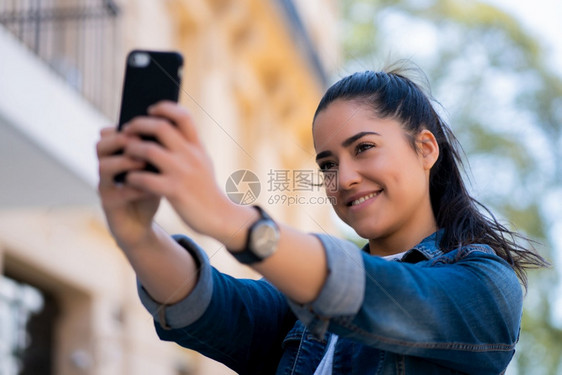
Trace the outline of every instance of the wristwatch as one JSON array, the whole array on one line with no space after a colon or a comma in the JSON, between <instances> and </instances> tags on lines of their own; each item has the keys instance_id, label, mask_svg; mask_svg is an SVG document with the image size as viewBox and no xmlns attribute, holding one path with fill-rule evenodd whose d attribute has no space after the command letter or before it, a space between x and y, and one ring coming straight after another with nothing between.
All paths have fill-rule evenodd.
<instances>
[{"instance_id":1,"label":"wristwatch","mask_svg":"<svg viewBox=\"0 0 562 375\"><path fill-rule=\"evenodd\" d=\"M277 249L280 236L280 231L278 226L268 214L259 206L253 206L258 212L260 214L260 218L250 226L248 230L245 248L241 251L230 251L233 256L240 262L244 264L251 264L263 261L274 253Z\"/></svg>"}]
</instances>

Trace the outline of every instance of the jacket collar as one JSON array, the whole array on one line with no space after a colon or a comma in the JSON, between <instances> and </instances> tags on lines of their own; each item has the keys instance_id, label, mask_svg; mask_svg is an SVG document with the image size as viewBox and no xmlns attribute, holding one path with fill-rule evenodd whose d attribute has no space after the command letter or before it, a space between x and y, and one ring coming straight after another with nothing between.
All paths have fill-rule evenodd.
<instances>
[{"instance_id":1,"label":"jacket collar","mask_svg":"<svg viewBox=\"0 0 562 375\"><path fill-rule=\"evenodd\" d=\"M440 247L440 243L444 233L444 229L440 229L424 239L417 245L413 248L405 253L401 260L401 261L411 263L416 263L423 260L427 260L435 258L444 254Z\"/></svg>"},{"instance_id":2,"label":"jacket collar","mask_svg":"<svg viewBox=\"0 0 562 375\"><path fill-rule=\"evenodd\" d=\"M411 249L406 252L401 259L402 262L412 263L416 263L420 261L432 259L441 255L443 255L443 251L441 251L439 245L444 233L444 229L440 229L429 236L423 239L419 244L415 246ZM368 243L361 249L369 254L369 245Z\"/></svg>"}]
</instances>

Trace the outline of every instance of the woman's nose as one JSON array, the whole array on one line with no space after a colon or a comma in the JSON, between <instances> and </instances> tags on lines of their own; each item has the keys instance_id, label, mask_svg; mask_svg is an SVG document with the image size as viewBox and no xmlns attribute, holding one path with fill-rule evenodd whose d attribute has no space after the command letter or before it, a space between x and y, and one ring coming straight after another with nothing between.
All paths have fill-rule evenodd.
<instances>
[{"instance_id":1,"label":"woman's nose","mask_svg":"<svg viewBox=\"0 0 562 375\"><path fill-rule=\"evenodd\" d=\"M349 163L341 163L340 161L339 167L337 171L337 185L340 190L347 190L351 188L355 185L359 183L361 179L361 175L355 167Z\"/></svg>"}]
</instances>

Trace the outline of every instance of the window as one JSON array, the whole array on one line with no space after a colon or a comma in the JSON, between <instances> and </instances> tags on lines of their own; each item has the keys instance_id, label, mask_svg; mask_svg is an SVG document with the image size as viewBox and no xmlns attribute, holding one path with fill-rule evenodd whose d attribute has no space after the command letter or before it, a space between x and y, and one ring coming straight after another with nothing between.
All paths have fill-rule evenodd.
<instances>
[{"instance_id":1,"label":"window","mask_svg":"<svg viewBox=\"0 0 562 375\"><path fill-rule=\"evenodd\" d=\"M49 375L53 373L53 356L54 324L58 309L56 301L47 293L30 285L20 282L0 274L0 375L29 375L34 374Z\"/></svg>"},{"instance_id":2,"label":"window","mask_svg":"<svg viewBox=\"0 0 562 375\"><path fill-rule=\"evenodd\" d=\"M117 51L117 38L116 23L120 9L113 0L29 0L27 1L0 1L0 24L10 32L47 64L50 68L103 113L113 118L117 101L114 70L112 64Z\"/></svg>"}]
</instances>

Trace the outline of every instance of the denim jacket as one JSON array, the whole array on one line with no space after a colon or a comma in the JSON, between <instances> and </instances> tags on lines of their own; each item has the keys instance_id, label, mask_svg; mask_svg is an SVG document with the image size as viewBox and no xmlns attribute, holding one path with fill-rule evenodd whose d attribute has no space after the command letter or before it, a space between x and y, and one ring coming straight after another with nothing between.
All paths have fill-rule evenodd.
<instances>
[{"instance_id":1,"label":"denim jacket","mask_svg":"<svg viewBox=\"0 0 562 375\"><path fill-rule=\"evenodd\" d=\"M522 310L522 291L514 271L486 245L469 245L444 254L438 247L442 232L438 231L407 252L400 261L388 261L361 250L352 243L325 235L317 235L323 244L327 257L328 277L319 295L311 304L300 305L289 300L266 280L237 279L222 273L210 266L207 256L191 239L181 236L174 237L199 262L199 279L192 293L183 300L171 306L158 305L139 284L140 300L154 317L157 333L162 340L172 341L223 363L240 374L293 374L312 375L325 353L330 333L338 335L333 361L332 375L353 374L502 374L511 360L518 337Z\"/></svg>"}]
</instances>

